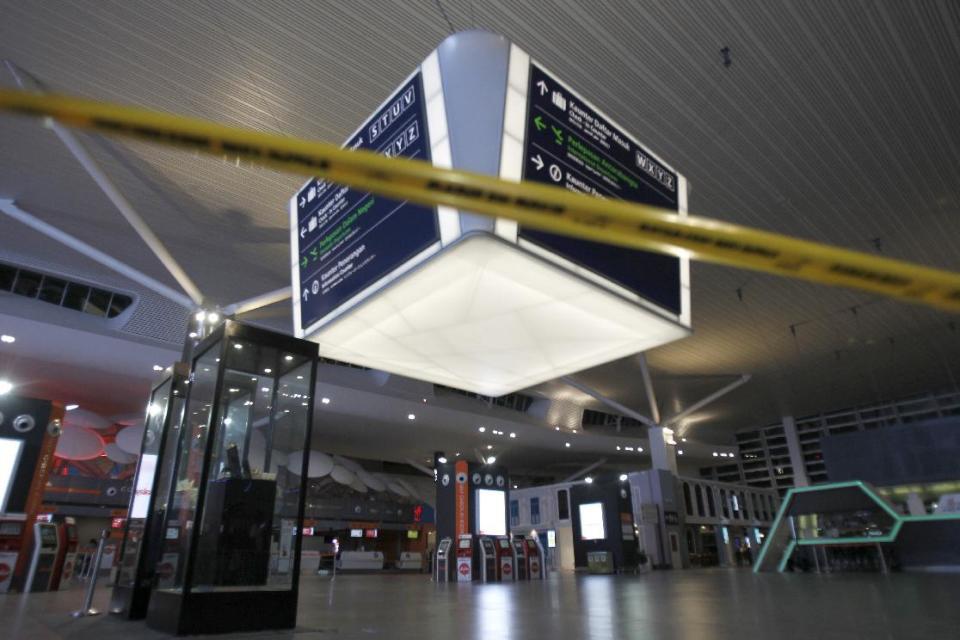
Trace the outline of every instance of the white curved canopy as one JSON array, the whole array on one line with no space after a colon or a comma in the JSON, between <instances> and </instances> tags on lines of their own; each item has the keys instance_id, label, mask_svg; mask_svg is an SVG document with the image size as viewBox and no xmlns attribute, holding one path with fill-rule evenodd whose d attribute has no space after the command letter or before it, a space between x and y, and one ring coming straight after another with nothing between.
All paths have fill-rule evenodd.
<instances>
[{"instance_id":1,"label":"white curved canopy","mask_svg":"<svg viewBox=\"0 0 960 640\"><path fill-rule=\"evenodd\" d=\"M109 428L113 423L107 419L93 412L78 408L70 411L66 412L63 421L65 425L101 431Z\"/></svg>"},{"instance_id":2,"label":"white curved canopy","mask_svg":"<svg viewBox=\"0 0 960 640\"><path fill-rule=\"evenodd\" d=\"M338 465L335 465L330 473L331 478L337 482L344 485L350 486L356 481L356 477L354 473L342 466Z\"/></svg>"},{"instance_id":3,"label":"white curved canopy","mask_svg":"<svg viewBox=\"0 0 960 640\"><path fill-rule=\"evenodd\" d=\"M65 425L57 441L55 455L66 460L82 461L98 458L104 451L104 443L101 437L94 431L89 429Z\"/></svg>"},{"instance_id":4,"label":"white curved canopy","mask_svg":"<svg viewBox=\"0 0 960 640\"><path fill-rule=\"evenodd\" d=\"M144 435L144 425L138 425L127 427L118 432L115 440L118 447L125 452L134 455L139 455Z\"/></svg>"},{"instance_id":5,"label":"white curved canopy","mask_svg":"<svg viewBox=\"0 0 960 640\"><path fill-rule=\"evenodd\" d=\"M333 459L325 453L319 451L311 450L309 451L307 478L321 478L331 473L335 465ZM288 461L291 460L297 461L303 458L303 450L292 451L287 457ZM298 476L300 464L293 464L289 470Z\"/></svg>"},{"instance_id":6,"label":"white curved canopy","mask_svg":"<svg viewBox=\"0 0 960 640\"><path fill-rule=\"evenodd\" d=\"M381 492L386 490L386 483L379 478L363 469L360 469L355 472L358 478L370 489L376 492Z\"/></svg>"}]
</instances>

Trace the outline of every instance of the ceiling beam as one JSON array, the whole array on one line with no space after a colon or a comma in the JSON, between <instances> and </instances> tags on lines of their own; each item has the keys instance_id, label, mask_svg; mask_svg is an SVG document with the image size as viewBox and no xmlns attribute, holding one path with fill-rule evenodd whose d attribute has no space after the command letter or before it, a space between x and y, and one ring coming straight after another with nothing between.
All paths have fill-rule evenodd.
<instances>
[{"instance_id":1,"label":"ceiling beam","mask_svg":"<svg viewBox=\"0 0 960 640\"><path fill-rule=\"evenodd\" d=\"M0 199L0 212L16 220L55 241L59 242L98 263L114 271L140 285L188 309L192 309L194 305L192 299L180 292L160 282L117 259L99 250L50 224L23 210L11 199Z\"/></svg>"},{"instance_id":2,"label":"ceiling beam","mask_svg":"<svg viewBox=\"0 0 960 640\"><path fill-rule=\"evenodd\" d=\"M751 380L751 374L742 374L741 377L720 389L712 393L683 410L665 421L664 425L673 425L681 420L731 392Z\"/></svg>"},{"instance_id":3,"label":"ceiling beam","mask_svg":"<svg viewBox=\"0 0 960 640\"><path fill-rule=\"evenodd\" d=\"M81 141L71 132L54 120L49 120L49 127L61 141L133 228L138 235L187 294L196 306L202 306L204 297L200 290L167 249L87 150ZM16 65L8 60L4 60L6 66L21 89L26 88Z\"/></svg>"},{"instance_id":4,"label":"ceiling beam","mask_svg":"<svg viewBox=\"0 0 960 640\"><path fill-rule=\"evenodd\" d=\"M286 286L281 288L233 303L223 308L224 315L240 315L291 298L292 294L292 290L290 286Z\"/></svg>"},{"instance_id":5,"label":"ceiling beam","mask_svg":"<svg viewBox=\"0 0 960 640\"><path fill-rule=\"evenodd\" d=\"M638 360L640 367L645 390L653 421L659 425L661 418L647 361L644 353L640 353Z\"/></svg>"},{"instance_id":6,"label":"ceiling beam","mask_svg":"<svg viewBox=\"0 0 960 640\"><path fill-rule=\"evenodd\" d=\"M613 400L609 398L592 388L579 382L568 376L564 376L559 379L566 384L577 389L619 412L629 417L633 418L650 427L658 427L659 425L648 417Z\"/></svg>"},{"instance_id":7,"label":"ceiling beam","mask_svg":"<svg viewBox=\"0 0 960 640\"><path fill-rule=\"evenodd\" d=\"M562 481L564 483L573 482L577 479L585 475L591 471L601 466L607 462L607 458L602 458L579 470Z\"/></svg>"}]
</instances>

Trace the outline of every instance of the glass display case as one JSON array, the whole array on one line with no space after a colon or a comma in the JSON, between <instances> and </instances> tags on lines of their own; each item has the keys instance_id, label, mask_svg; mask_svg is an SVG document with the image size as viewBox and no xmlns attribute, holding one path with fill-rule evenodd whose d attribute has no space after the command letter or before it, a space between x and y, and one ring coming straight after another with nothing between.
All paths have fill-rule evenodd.
<instances>
[{"instance_id":1,"label":"glass display case","mask_svg":"<svg viewBox=\"0 0 960 640\"><path fill-rule=\"evenodd\" d=\"M165 454L176 449L186 393L189 370L187 364L177 363L171 367L151 392L144 421L144 433L128 511L128 515L119 554L119 567L111 598L109 612L131 619L141 619L145 617L162 541L163 510L157 511L157 496L166 496L169 491L174 456ZM158 502L165 507L165 499Z\"/></svg>"},{"instance_id":2,"label":"glass display case","mask_svg":"<svg viewBox=\"0 0 960 640\"><path fill-rule=\"evenodd\" d=\"M177 634L214 633L295 627L299 569L299 550L307 476L304 472L310 445L318 345L229 320L197 346L190 373L188 396L174 458L171 487L162 523L162 547L156 571L156 587L150 600L147 624L153 628Z\"/></svg>"}]
</instances>

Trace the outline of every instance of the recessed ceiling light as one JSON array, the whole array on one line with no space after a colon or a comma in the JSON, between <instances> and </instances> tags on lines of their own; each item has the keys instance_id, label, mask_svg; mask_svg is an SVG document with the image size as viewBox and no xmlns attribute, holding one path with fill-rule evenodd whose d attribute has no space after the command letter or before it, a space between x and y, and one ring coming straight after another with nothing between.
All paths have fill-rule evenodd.
<instances>
[{"instance_id":1,"label":"recessed ceiling light","mask_svg":"<svg viewBox=\"0 0 960 640\"><path fill-rule=\"evenodd\" d=\"M206 319L206 315L205 311L201 310L195 314L195 319L198 321L202 322Z\"/></svg>"},{"instance_id":2,"label":"recessed ceiling light","mask_svg":"<svg viewBox=\"0 0 960 640\"><path fill-rule=\"evenodd\" d=\"M509 435L510 438L516 438L516 434L515 432L511 432Z\"/></svg>"},{"instance_id":3,"label":"recessed ceiling light","mask_svg":"<svg viewBox=\"0 0 960 640\"><path fill-rule=\"evenodd\" d=\"M243 345L239 343L235 343L232 347L240 351L243 347Z\"/></svg>"},{"instance_id":4,"label":"recessed ceiling light","mask_svg":"<svg viewBox=\"0 0 960 640\"><path fill-rule=\"evenodd\" d=\"M719 452L713 452L712 455L714 457L718 457L720 454L717 453ZM725 454L723 454L724 456L725 458Z\"/></svg>"},{"instance_id":5,"label":"recessed ceiling light","mask_svg":"<svg viewBox=\"0 0 960 640\"><path fill-rule=\"evenodd\" d=\"M478 428L478 431L482 433L486 431L486 428L482 426Z\"/></svg>"},{"instance_id":6,"label":"recessed ceiling light","mask_svg":"<svg viewBox=\"0 0 960 640\"><path fill-rule=\"evenodd\" d=\"M79 404L69 404L65 406L65 410L67 411L71 411L76 409L79 408Z\"/></svg>"},{"instance_id":7,"label":"recessed ceiling light","mask_svg":"<svg viewBox=\"0 0 960 640\"><path fill-rule=\"evenodd\" d=\"M681 440L682 442L686 442L687 440L685 437L681 437Z\"/></svg>"},{"instance_id":8,"label":"recessed ceiling light","mask_svg":"<svg viewBox=\"0 0 960 640\"><path fill-rule=\"evenodd\" d=\"M641 447L637 447L637 451L639 452L643 452L645 450Z\"/></svg>"},{"instance_id":9,"label":"recessed ceiling light","mask_svg":"<svg viewBox=\"0 0 960 640\"><path fill-rule=\"evenodd\" d=\"M556 431L560 431L560 427L558 426L556 426L555 429Z\"/></svg>"},{"instance_id":10,"label":"recessed ceiling light","mask_svg":"<svg viewBox=\"0 0 960 640\"><path fill-rule=\"evenodd\" d=\"M486 461L488 465L489 464L494 464L496 461L496 457L494 456L489 456Z\"/></svg>"},{"instance_id":11,"label":"recessed ceiling light","mask_svg":"<svg viewBox=\"0 0 960 640\"><path fill-rule=\"evenodd\" d=\"M628 479L628 475L624 473L619 475L619 480L622 481L622 482L627 480Z\"/></svg>"},{"instance_id":12,"label":"recessed ceiling light","mask_svg":"<svg viewBox=\"0 0 960 640\"><path fill-rule=\"evenodd\" d=\"M588 476L584 478L585 483L590 484L594 483L593 482L593 478L589 476Z\"/></svg>"},{"instance_id":13,"label":"recessed ceiling light","mask_svg":"<svg viewBox=\"0 0 960 640\"><path fill-rule=\"evenodd\" d=\"M267 387L262 387L261 390L262 392L267 393L271 390Z\"/></svg>"},{"instance_id":14,"label":"recessed ceiling light","mask_svg":"<svg viewBox=\"0 0 960 640\"><path fill-rule=\"evenodd\" d=\"M197 334L198 335L196 332L190 332L188 335L189 337L193 339L197 338Z\"/></svg>"},{"instance_id":15,"label":"recessed ceiling light","mask_svg":"<svg viewBox=\"0 0 960 640\"><path fill-rule=\"evenodd\" d=\"M2 334L4 335L0 335L0 342L6 343L9 344L14 343L16 339L14 336L6 334Z\"/></svg>"},{"instance_id":16,"label":"recessed ceiling light","mask_svg":"<svg viewBox=\"0 0 960 640\"><path fill-rule=\"evenodd\" d=\"M218 314L216 313L209 313L207 317L207 321L212 324L214 324L218 322L220 318Z\"/></svg>"},{"instance_id":17,"label":"recessed ceiling light","mask_svg":"<svg viewBox=\"0 0 960 640\"><path fill-rule=\"evenodd\" d=\"M414 420L416 419L416 415L412 413L409 413L407 417L408 420Z\"/></svg>"},{"instance_id":18,"label":"recessed ceiling light","mask_svg":"<svg viewBox=\"0 0 960 640\"><path fill-rule=\"evenodd\" d=\"M518 487L517 485L513 485L512 487L513 489L517 489Z\"/></svg>"},{"instance_id":19,"label":"recessed ceiling light","mask_svg":"<svg viewBox=\"0 0 960 640\"><path fill-rule=\"evenodd\" d=\"M269 374L272 373L272 369L270 368L265 368L264 371L265 374Z\"/></svg>"},{"instance_id":20,"label":"recessed ceiling light","mask_svg":"<svg viewBox=\"0 0 960 640\"><path fill-rule=\"evenodd\" d=\"M437 459L437 461L441 464L446 464L448 461L446 457L444 456L439 456Z\"/></svg>"},{"instance_id":21,"label":"recessed ceiling light","mask_svg":"<svg viewBox=\"0 0 960 640\"><path fill-rule=\"evenodd\" d=\"M298 375L297 377L296 375L296 379L301 380L303 379L303 376L302 375Z\"/></svg>"},{"instance_id":22,"label":"recessed ceiling light","mask_svg":"<svg viewBox=\"0 0 960 640\"><path fill-rule=\"evenodd\" d=\"M630 446L627 446L623 448L627 451L634 451L634 447Z\"/></svg>"},{"instance_id":23,"label":"recessed ceiling light","mask_svg":"<svg viewBox=\"0 0 960 640\"><path fill-rule=\"evenodd\" d=\"M568 442L566 442L565 445L565 447L569 448L572 445Z\"/></svg>"},{"instance_id":24,"label":"recessed ceiling light","mask_svg":"<svg viewBox=\"0 0 960 640\"><path fill-rule=\"evenodd\" d=\"M456 452L455 455L457 457L458 457L462 454L460 452Z\"/></svg>"},{"instance_id":25,"label":"recessed ceiling light","mask_svg":"<svg viewBox=\"0 0 960 640\"><path fill-rule=\"evenodd\" d=\"M492 445L488 444L487 446L486 444L486 447L488 450L492 449Z\"/></svg>"},{"instance_id":26,"label":"recessed ceiling light","mask_svg":"<svg viewBox=\"0 0 960 640\"><path fill-rule=\"evenodd\" d=\"M308 403L306 402L302 402L302 406L308 406Z\"/></svg>"},{"instance_id":27,"label":"recessed ceiling light","mask_svg":"<svg viewBox=\"0 0 960 640\"><path fill-rule=\"evenodd\" d=\"M682 455L684 454L683 450L679 450L677 451L678 455Z\"/></svg>"},{"instance_id":28,"label":"recessed ceiling light","mask_svg":"<svg viewBox=\"0 0 960 640\"><path fill-rule=\"evenodd\" d=\"M424 403L427 403L427 398L422 398L422 402Z\"/></svg>"},{"instance_id":29,"label":"recessed ceiling light","mask_svg":"<svg viewBox=\"0 0 960 640\"><path fill-rule=\"evenodd\" d=\"M323 397L321 400L322 404L330 404L331 400L327 397Z\"/></svg>"},{"instance_id":30,"label":"recessed ceiling light","mask_svg":"<svg viewBox=\"0 0 960 640\"><path fill-rule=\"evenodd\" d=\"M572 429L572 433L575 434L577 433L577 430L576 429Z\"/></svg>"},{"instance_id":31,"label":"recessed ceiling light","mask_svg":"<svg viewBox=\"0 0 960 640\"><path fill-rule=\"evenodd\" d=\"M152 371L158 372L163 371L163 367L155 364L152 368L154 370Z\"/></svg>"},{"instance_id":32,"label":"recessed ceiling light","mask_svg":"<svg viewBox=\"0 0 960 640\"><path fill-rule=\"evenodd\" d=\"M285 358L286 361L291 361L293 360L293 356L291 355L286 355Z\"/></svg>"},{"instance_id":33,"label":"recessed ceiling light","mask_svg":"<svg viewBox=\"0 0 960 640\"><path fill-rule=\"evenodd\" d=\"M621 450L621 446L619 445L617 445L616 448L617 451L620 451Z\"/></svg>"}]
</instances>

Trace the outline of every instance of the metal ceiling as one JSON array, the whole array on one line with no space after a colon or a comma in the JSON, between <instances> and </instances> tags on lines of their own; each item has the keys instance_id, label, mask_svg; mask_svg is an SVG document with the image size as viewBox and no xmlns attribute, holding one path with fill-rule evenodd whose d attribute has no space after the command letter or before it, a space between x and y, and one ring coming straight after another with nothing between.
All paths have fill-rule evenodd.
<instances>
[{"instance_id":1,"label":"metal ceiling","mask_svg":"<svg viewBox=\"0 0 960 640\"><path fill-rule=\"evenodd\" d=\"M211 1L200 3L142 1L53 3L0 0L0 57L11 59L57 91L117 101L326 141L341 142L452 29L481 28L503 33L596 103L690 179L692 212L960 271L960 6L952 0L916 2L743 0L720 2L574 2L442 1L407 2ZM708 441L728 441L730 431L771 421L783 413L806 413L956 385L960 337L952 316L851 292L698 264L692 269L694 337L649 353L660 402L668 416L746 371L755 375L750 383L686 421L688 432ZM285 203L301 178L136 143L84 139L94 154L206 294L222 305L285 285L289 279ZM53 135L32 121L0 118L0 197L10 197L46 220L167 283L171 279ZM39 239L34 233L3 219L0 256L31 257L52 268L106 278L103 269ZM639 367L631 358L576 376L626 405L647 412ZM599 409L596 402L554 382L536 391ZM166 330L136 331L163 340ZM731 65L725 66L720 49L729 47ZM154 323L171 324L161 312Z\"/></svg>"}]
</instances>

